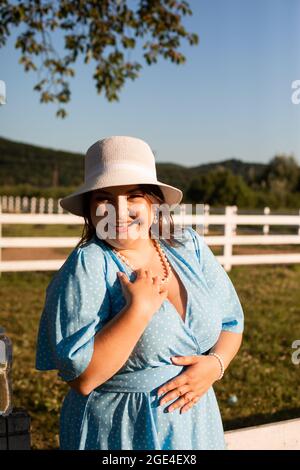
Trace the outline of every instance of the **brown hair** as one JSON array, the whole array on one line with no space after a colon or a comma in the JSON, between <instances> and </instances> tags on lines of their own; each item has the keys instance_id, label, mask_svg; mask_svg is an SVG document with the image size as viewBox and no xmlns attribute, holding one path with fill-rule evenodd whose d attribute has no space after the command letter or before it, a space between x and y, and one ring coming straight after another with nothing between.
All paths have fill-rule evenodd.
<instances>
[{"instance_id":1,"label":"brown hair","mask_svg":"<svg viewBox=\"0 0 300 470\"><path fill-rule=\"evenodd\" d=\"M83 194L83 203L84 225L80 241L78 243L75 248L76 248L91 240L96 233L96 229L93 225L91 218L90 211L90 202L93 191L90 191ZM154 184L138 184L137 186L142 190L146 197L152 202L151 197L157 198L159 205L165 202L164 196L159 186ZM174 230L175 230L173 218L170 212L168 214L170 226L170 238L165 238L166 242L175 247L185 243L179 239L175 238ZM158 210L158 237L161 238L162 230L163 218L163 214ZM154 233L157 233L156 229ZM104 242L107 240L103 240Z\"/></svg>"}]
</instances>

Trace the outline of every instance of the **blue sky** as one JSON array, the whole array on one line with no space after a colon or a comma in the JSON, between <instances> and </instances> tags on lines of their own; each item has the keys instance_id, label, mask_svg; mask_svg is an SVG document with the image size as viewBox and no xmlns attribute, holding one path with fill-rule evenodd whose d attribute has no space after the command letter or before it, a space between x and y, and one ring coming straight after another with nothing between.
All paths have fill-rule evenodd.
<instances>
[{"instance_id":1,"label":"blue sky","mask_svg":"<svg viewBox=\"0 0 300 470\"><path fill-rule=\"evenodd\" d=\"M184 17L183 22L188 31L199 33L199 45L191 46L183 39L180 51L186 55L186 64L178 66L160 57L157 64L149 66L142 59L141 42L135 52L131 51L131 59L140 60L143 66L138 79L126 83L120 94L120 101L108 103L103 95L98 95L92 77L94 67L84 65L80 59L75 67L76 75L71 81L72 101L66 106L70 116L63 120L55 117L56 106L39 103L39 94L32 89L38 78L33 72L25 73L18 63L20 52L14 49L16 32L8 40L6 46L0 49L0 78L6 82L7 92L7 104L0 107L0 136L19 141L52 148L85 153L88 147L98 140L111 135L132 135L146 140L154 151L158 162L174 162L189 166L232 158L264 163L279 153L293 154L300 164L300 106L291 102L291 82L300 78L300 0L190 0L190 5L194 13L191 17ZM60 37L55 37L55 44L60 47Z\"/></svg>"}]
</instances>

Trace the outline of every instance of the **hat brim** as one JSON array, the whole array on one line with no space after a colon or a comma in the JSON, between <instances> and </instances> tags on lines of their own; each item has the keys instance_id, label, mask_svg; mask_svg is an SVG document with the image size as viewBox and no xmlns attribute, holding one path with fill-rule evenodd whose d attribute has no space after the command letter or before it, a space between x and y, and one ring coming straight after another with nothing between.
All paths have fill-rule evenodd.
<instances>
[{"instance_id":1,"label":"hat brim","mask_svg":"<svg viewBox=\"0 0 300 470\"><path fill-rule=\"evenodd\" d=\"M60 200L60 206L64 209L73 214L79 216L84 217L83 202L83 196L84 194L94 190L104 188L108 186L103 186L99 187L96 183L94 186L83 184L83 185L79 187L77 191L65 197ZM144 184L152 184L156 185L160 187L164 196L164 202L170 206L172 206L172 210L180 203L183 197L183 193L180 189L162 182L158 181L152 183L141 183ZM116 186L119 184L111 184L110 186ZM134 184L132 183L128 183L128 184Z\"/></svg>"}]
</instances>

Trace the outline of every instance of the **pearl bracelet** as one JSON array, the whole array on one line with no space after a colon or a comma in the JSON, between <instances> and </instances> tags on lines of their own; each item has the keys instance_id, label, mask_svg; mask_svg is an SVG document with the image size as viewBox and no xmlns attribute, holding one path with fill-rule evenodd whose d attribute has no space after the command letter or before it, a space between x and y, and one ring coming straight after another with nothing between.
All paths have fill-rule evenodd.
<instances>
[{"instance_id":1,"label":"pearl bracelet","mask_svg":"<svg viewBox=\"0 0 300 470\"><path fill-rule=\"evenodd\" d=\"M222 359L217 353L212 352L210 353L209 354L209 355L214 356L218 359L221 369L221 372L219 378L216 380L221 380L224 374L225 366L224 368L224 363Z\"/></svg>"}]
</instances>

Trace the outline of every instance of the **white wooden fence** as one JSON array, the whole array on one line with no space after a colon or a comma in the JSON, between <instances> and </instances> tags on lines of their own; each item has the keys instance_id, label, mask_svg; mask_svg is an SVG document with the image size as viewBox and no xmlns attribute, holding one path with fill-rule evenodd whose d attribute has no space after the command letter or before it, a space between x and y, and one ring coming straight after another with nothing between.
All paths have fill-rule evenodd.
<instances>
[{"instance_id":1,"label":"white wooden fence","mask_svg":"<svg viewBox=\"0 0 300 470\"><path fill-rule=\"evenodd\" d=\"M2 208L2 213L29 213L33 214L36 213L43 214L41 213L54 214L56 213L61 214L65 212L63 208L59 205L60 199L49 198L41 197L26 197L1 195L0 198L0 204Z\"/></svg>"},{"instance_id":2,"label":"white wooden fence","mask_svg":"<svg viewBox=\"0 0 300 470\"><path fill-rule=\"evenodd\" d=\"M231 267L235 265L271 264L300 263L300 253L233 255L233 245L280 245L291 244L296 245L300 244L300 215L282 215L260 214L251 215L237 214L237 206L226 206L224 214L209 214L193 215L189 214L181 215L173 214L175 224L193 225L197 227L203 227L202 233L205 233L205 227L212 225L219 225L224 226L224 234L215 236L205 236L206 243L210 246L223 246L223 254L216 257L224 267L225 271L230 271ZM79 242L79 237L1 237L1 224L77 224L82 225L83 221L82 217L69 214L24 214L4 213L0 213L0 272L17 271L35 271L58 270L65 260L60 259L54 260L1 261L1 248L51 248L74 247ZM263 230L263 234L257 235L236 235L237 225L270 227L270 225L295 227L295 234L289 234L270 235L267 230Z\"/></svg>"}]
</instances>

